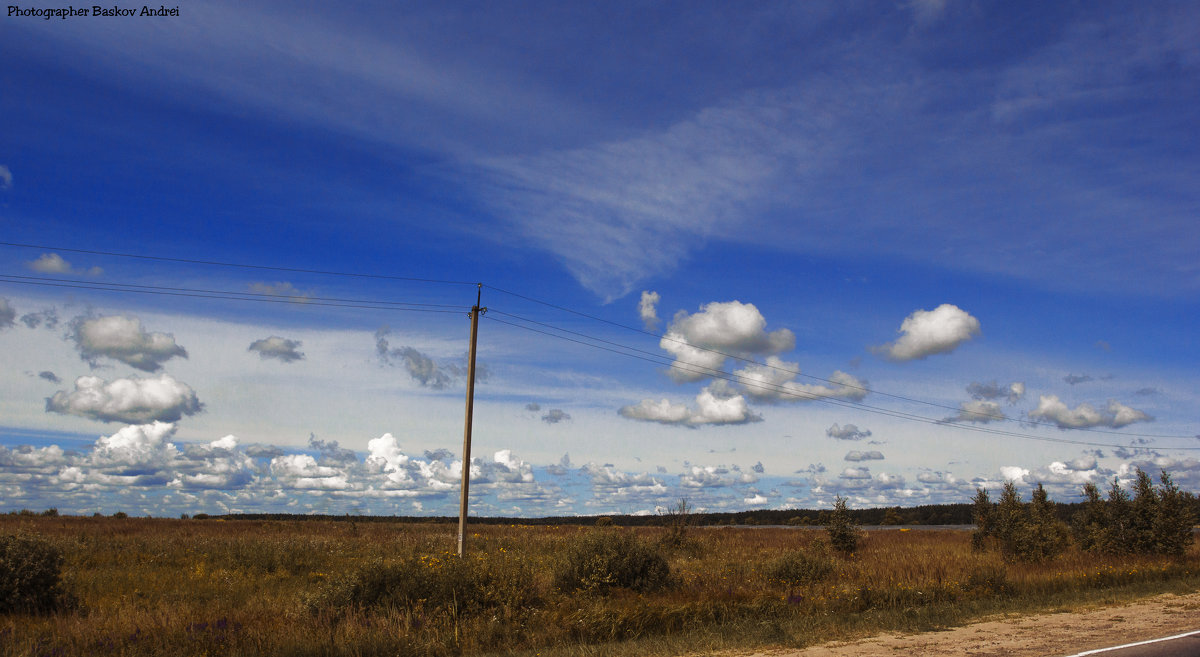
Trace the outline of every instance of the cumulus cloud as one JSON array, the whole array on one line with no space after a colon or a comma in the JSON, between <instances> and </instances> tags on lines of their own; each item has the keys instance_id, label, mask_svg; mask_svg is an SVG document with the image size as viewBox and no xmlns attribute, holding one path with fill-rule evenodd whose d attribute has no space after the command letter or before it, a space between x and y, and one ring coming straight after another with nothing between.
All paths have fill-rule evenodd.
<instances>
[{"instance_id":1,"label":"cumulus cloud","mask_svg":"<svg viewBox=\"0 0 1200 657\"><path fill-rule=\"evenodd\" d=\"M541 418L542 421L548 424L556 424L563 421L567 421L571 420L571 415L560 409L549 409Z\"/></svg>"},{"instance_id":2,"label":"cumulus cloud","mask_svg":"<svg viewBox=\"0 0 1200 657\"><path fill-rule=\"evenodd\" d=\"M79 416L107 422L121 422L131 424L143 424L156 421L176 422L184 416L200 412L203 407L192 388L163 373L159 378L138 378L117 379L111 382L92 376L83 376L76 379L74 392L59 391L46 400L46 411Z\"/></svg>"},{"instance_id":3,"label":"cumulus cloud","mask_svg":"<svg viewBox=\"0 0 1200 657\"><path fill-rule=\"evenodd\" d=\"M16 311L10 304L8 300L4 298L0 298L0 329L9 328L15 325Z\"/></svg>"},{"instance_id":4,"label":"cumulus cloud","mask_svg":"<svg viewBox=\"0 0 1200 657\"><path fill-rule=\"evenodd\" d=\"M828 380L828 384L800 384L794 380L799 374L799 363L786 362L776 356L769 356L764 364L751 364L732 373L738 389L756 400L770 402L793 401L810 401L825 398L837 398L859 401L867 395L866 383L847 373L835 370ZM718 387L726 386L727 382L723 380L715 382Z\"/></svg>"},{"instance_id":5,"label":"cumulus cloud","mask_svg":"<svg viewBox=\"0 0 1200 657\"><path fill-rule=\"evenodd\" d=\"M89 458L89 465L110 474L122 476L140 476L156 474L170 467L178 454L175 445L166 441L175 433L175 425L168 422L155 421L150 423L126 426L109 436L102 436L97 440Z\"/></svg>"},{"instance_id":6,"label":"cumulus cloud","mask_svg":"<svg viewBox=\"0 0 1200 657\"><path fill-rule=\"evenodd\" d=\"M294 362L305 357L303 352L298 351L302 343L297 340L286 339L278 336L270 336L255 341L248 347L248 351L257 352L261 359L275 359L287 363Z\"/></svg>"},{"instance_id":7,"label":"cumulus cloud","mask_svg":"<svg viewBox=\"0 0 1200 657\"><path fill-rule=\"evenodd\" d=\"M56 253L48 253L40 256L36 259L27 263L27 266L32 270L41 273L68 274L74 274L96 276L101 275L104 271L99 267L93 267L86 269L79 269L75 268L68 262Z\"/></svg>"},{"instance_id":8,"label":"cumulus cloud","mask_svg":"<svg viewBox=\"0 0 1200 657\"><path fill-rule=\"evenodd\" d=\"M59 446L55 445L39 448L26 445L11 447L0 446L0 468L24 473L31 472L36 472L44 474L54 471L70 462L67 455Z\"/></svg>"},{"instance_id":9,"label":"cumulus cloud","mask_svg":"<svg viewBox=\"0 0 1200 657\"><path fill-rule=\"evenodd\" d=\"M708 388L704 388L696 397L696 406L691 408L683 404L676 404L666 399L658 401L645 399L636 405L623 406L618 413L628 419L680 426L689 426L742 424L761 421L761 417L750 410L744 397L740 395L721 397Z\"/></svg>"},{"instance_id":10,"label":"cumulus cloud","mask_svg":"<svg viewBox=\"0 0 1200 657\"><path fill-rule=\"evenodd\" d=\"M154 372L160 369L162 363L176 356L187 358L187 351L177 344L172 334L155 332L147 333L138 318L125 316L105 316L101 317L79 317L72 321L70 337L75 341L82 358L95 368L101 357L111 358L143 371Z\"/></svg>"},{"instance_id":11,"label":"cumulus cloud","mask_svg":"<svg viewBox=\"0 0 1200 657\"><path fill-rule=\"evenodd\" d=\"M849 452L845 455L844 460L853 462L857 462L871 460L884 460L884 457L882 453L878 451L859 451L855 450Z\"/></svg>"},{"instance_id":12,"label":"cumulus cloud","mask_svg":"<svg viewBox=\"0 0 1200 657\"><path fill-rule=\"evenodd\" d=\"M713 302L703 305L698 313L689 315L685 310L677 312L660 342L660 347L676 357L669 373L678 382L698 381L711 376L713 370L720 370L728 356L774 355L794 348L795 338L793 333L785 327L771 332L766 331L766 320L753 304L744 304L736 300L728 302Z\"/></svg>"},{"instance_id":13,"label":"cumulus cloud","mask_svg":"<svg viewBox=\"0 0 1200 657\"><path fill-rule=\"evenodd\" d=\"M340 469L332 467L319 465L310 454L292 454L275 457L271 462L269 468L271 474L284 486L295 489L324 490L344 490L351 487L347 474Z\"/></svg>"},{"instance_id":14,"label":"cumulus cloud","mask_svg":"<svg viewBox=\"0 0 1200 657\"><path fill-rule=\"evenodd\" d=\"M1006 417L999 403L995 401L977 399L964 402L960 405L960 411L955 415L944 418L940 422L947 423L959 422L984 423L1004 420Z\"/></svg>"},{"instance_id":15,"label":"cumulus cloud","mask_svg":"<svg viewBox=\"0 0 1200 657\"><path fill-rule=\"evenodd\" d=\"M872 476L868 468L864 467L851 467L845 469L839 476L840 478L845 479L857 480L862 479L871 479Z\"/></svg>"},{"instance_id":16,"label":"cumulus cloud","mask_svg":"<svg viewBox=\"0 0 1200 657\"><path fill-rule=\"evenodd\" d=\"M278 281L276 282L255 282L248 285L247 287L252 294L279 297L288 297L296 301L305 302L312 297L311 293L299 290L291 282Z\"/></svg>"},{"instance_id":17,"label":"cumulus cloud","mask_svg":"<svg viewBox=\"0 0 1200 657\"><path fill-rule=\"evenodd\" d=\"M1051 421L1061 429L1071 429L1088 428L1101 426L1113 428L1120 428L1136 422L1150 422L1155 419L1144 412L1124 405L1111 399L1104 411L1099 411L1089 403L1081 403L1072 410L1055 395L1040 396L1038 407L1028 415L1032 418Z\"/></svg>"},{"instance_id":18,"label":"cumulus cloud","mask_svg":"<svg viewBox=\"0 0 1200 657\"><path fill-rule=\"evenodd\" d=\"M640 317L647 331L651 331L655 330L660 320L657 314L657 305L661 298L657 292L651 291L642 291L638 308Z\"/></svg>"},{"instance_id":19,"label":"cumulus cloud","mask_svg":"<svg viewBox=\"0 0 1200 657\"><path fill-rule=\"evenodd\" d=\"M901 362L925 358L931 355L951 352L964 342L971 339L980 333L980 321L957 306L950 304L943 304L931 311L917 309L903 321L900 328L901 337L895 341L872 348L875 352L890 360Z\"/></svg>"},{"instance_id":20,"label":"cumulus cloud","mask_svg":"<svg viewBox=\"0 0 1200 657\"><path fill-rule=\"evenodd\" d=\"M1015 403L1023 398L1026 390L1024 382L1014 382L1005 387L1000 386L993 381L985 384L973 382L967 386L967 391L973 400L990 400L1005 399L1011 404Z\"/></svg>"},{"instance_id":21,"label":"cumulus cloud","mask_svg":"<svg viewBox=\"0 0 1200 657\"><path fill-rule=\"evenodd\" d=\"M860 440L872 435L871 430L860 430L855 424L848 424L843 427L836 423L826 430L826 436L841 440Z\"/></svg>"},{"instance_id":22,"label":"cumulus cloud","mask_svg":"<svg viewBox=\"0 0 1200 657\"><path fill-rule=\"evenodd\" d=\"M702 466L690 465L679 477L680 486L686 489L715 488L736 486L756 483L759 479L755 474L742 472L738 469L732 469L721 466Z\"/></svg>"},{"instance_id":23,"label":"cumulus cloud","mask_svg":"<svg viewBox=\"0 0 1200 657\"><path fill-rule=\"evenodd\" d=\"M60 383L61 379L52 371L42 371L38 373L38 377L52 383Z\"/></svg>"},{"instance_id":24,"label":"cumulus cloud","mask_svg":"<svg viewBox=\"0 0 1200 657\"><path fill-rule=\"evenodd\" d=\"M320 461L323 465L330 464L342 464L356 462L357 458L354 451L340 447L337 440L326 441L317 438L315 434L310 433L308 444L309 448L318 452L321 456Z\"/></svg>"}]
</instances>

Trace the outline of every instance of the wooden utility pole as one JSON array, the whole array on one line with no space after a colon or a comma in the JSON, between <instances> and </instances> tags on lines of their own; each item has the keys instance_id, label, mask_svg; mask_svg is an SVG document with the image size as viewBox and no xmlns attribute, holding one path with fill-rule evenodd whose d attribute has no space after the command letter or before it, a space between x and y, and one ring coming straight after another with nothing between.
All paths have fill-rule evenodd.
<instances>
[{"instance_id":1,"label":"wooden utility pole","mask_svg":"<svg viewBox=\"0 0 1200 657\"><path fill-rule=\"evenodd\" d=\"M467 379L465 418L462 464L462 476L459 525L458 548L459 557L464 556L466 539L466 523L468 511L468 501L471 455L471 445L476 356L476 349L479 317L482 312L486 312L486 308L480 308L481 292L481 282L477 287L477 301L470 311L471 323Z\"/></svg>"}]
</instances>

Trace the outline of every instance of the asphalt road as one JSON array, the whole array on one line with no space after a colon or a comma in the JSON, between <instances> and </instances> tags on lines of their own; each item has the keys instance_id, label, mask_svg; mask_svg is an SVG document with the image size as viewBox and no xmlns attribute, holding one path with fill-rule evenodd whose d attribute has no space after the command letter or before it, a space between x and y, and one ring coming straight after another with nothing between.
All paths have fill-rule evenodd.
<instances>
[{"instance_id":1,"label":"asphalt road","mask_svg":"<svg viewBox=\"0 0 1200 657\"><path fill-rule=\"evenodd\" d=\"M1188 634L1172 636L1168 638L1105 649L1091 650L1073 655L1068 657L1083 657L1087 656L1106 657L1200 657L1200 630Z\"/></svg>"}]
</instances>

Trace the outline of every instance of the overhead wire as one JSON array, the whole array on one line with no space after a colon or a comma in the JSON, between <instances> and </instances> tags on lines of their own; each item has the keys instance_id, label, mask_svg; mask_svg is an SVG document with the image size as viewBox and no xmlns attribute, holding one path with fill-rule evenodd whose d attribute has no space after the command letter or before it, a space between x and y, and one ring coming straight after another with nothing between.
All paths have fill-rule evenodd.
<instances>
[{"instance_id":1,"label":"overhead wire","mask_svg":"<svg viewBox=\"0 0 1200 657\"><path fill-rule=\"evenodd\" d=\"M962 413L961 408L824 378L733 353L693 344L685 340L652 332L489 284L452 280L285 267L159 256L0 241L0 246L37 249L146 260L283 272L457 285L473 285L594 321L669 342L772 370L870 394ZM466 306L396 302L180 288L18 276L0 274L0 281L23 284L161 295L323 306L442 313L466 312ZM675 367L680 363L658 354L493 309L493 312L534 324L649 356L639 356L612 348L604 348L617 353ZM1189 438L1193 436L1137 433L1101 429L1094 427L1079 427L1074 430L1138 438ZM1057 423L1026 419L1022 420L980 411L969 411L973 417L983 420L1018 421L1024 424L1061 428ZM952 424L946 420L902 413L896 416L937 424ZM954 424L965 429L990 433L1005 433L995 428ZM855 402L852 407L873 412L900 413ZM1056 442L1118 447L1110 444L1062 439ZM720 378L724 371L704 368L708 372L693 372ZM1007 435L1043 439L1029 434L1008 431ZM529 330L533 329L493 318L491 320ZM534 331L562 339L568 339L548 331ZM602 347L580 340L569 340L596 348ZM817 397L825 403L839 403L827 397Z\"/></svg>"},{"instance_id":2,"label":"overhead wire","mask_svg":"<svg viewBox=\"0 0 1200 657\"><path fill-rule=\"evenodd\" d=\"M534 320L492 308L485 317L491 321L574 343L661 365L666 365L691 373L732 382L744 387L770 391L779 395L806 401L815 401L881 415L941 426L951 425L972 432L1021 438L1045 442L1086 446L1117 448L1200 450L1200 447L1170 447L1154 445L1125 445L1042 436L990 427L961 424L901 411L790 388L782 384L774 384L694 363L676 360L651 352ZM498 314L543 328L536 328L496 318L491 313ZM1119 432L1104 432L1135 438L1147 437L1139 434ZM863 390L857 387L831 382L843 388Z\"/></svg>"},{"instance_id":3,"label":"overhead wire","mask_svg":"<svg viewBox=\"0 0 1200 657\"><path fill-rule=\"evenodd\" d=\"M445 313L460 314L470 309L466 306L457 306L446 304L433 304L371 300L340 299L335 297L322 297L198 289L175 287L139 285L105 282L82 281L75 279L64 279L0 274L0 281L9 283L113 292L183 297L216 299L311 306L334 307L414 312Z\"/></svg>"},{"instance_id":4,"label":"overhead wire","mask_svg":"<svg viewBox=\"0 0 1200 657\"><path fill-rule=\"evenodd\" d=\"M765 368L787 374L861 391L865 394L873 394L902 401L934 407L960 413L965 411L958 407L887 392L872 388L833 380L805 373L797 369L783 367L741 355L694 344L684 339L674 338L669 335L661 335L563 306L492 286L483 284L485 288L561 311L651 337L663 341L714 354L729 359ZM1073 427L1075 430L1106 434L1147 438L1193 438L1189 435L1137 433L1110 430L1093 427ZM973 418L1001 421L1018 421L1003 414L994 414L981 411L967 411ZM1063 428L1056 423L1031 419L1019 420L1026 424L1056 428Z\"/></svg>"},{"instance_id":5,"label":"overhead wire","mask_svg":"<svg viewBox=\"0 0 1200 657\"><path fill-rule=\"evenodd\" d=\"M331 270L322 270L206 260L148 255L32 244L0 241L0 246L35 249L144 260L259 270L347 277L457 285L478 285L477 282L377 274Z\"/></svg>"}]
</instances>

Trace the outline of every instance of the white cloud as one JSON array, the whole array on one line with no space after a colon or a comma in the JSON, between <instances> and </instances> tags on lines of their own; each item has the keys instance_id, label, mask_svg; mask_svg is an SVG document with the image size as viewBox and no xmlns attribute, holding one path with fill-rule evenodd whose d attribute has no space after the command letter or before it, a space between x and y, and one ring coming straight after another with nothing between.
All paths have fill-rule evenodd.
<instances>
[{"instance_id":1,"label":"white cloud","mask_svg":"<svg viewBox=\"0 0 1200 657\"><path fill-rule=\"evenodd\" d=\"M187 358L188 354L184 348L176 344L173 335L165 333L148 333L144 331L140 319L118 315L99 317L79 317L71 322L71 337L76 343L82 358L95 368L99 358L105 357L120 361L142 371L154 372L160 369L162 363L176 356Z\"/></svg>"},{"instance_id":2,"label":"white cloud","mask_svg":"<svg viewBox=\"0 0 1200 657\"><path fill-rule=\"evenodd\" d=\"M55 445L39 448L26 445L11 448L0 446L0 469L24 472L34 471L43 473L52 472L68 463L65 453L59 446Z\"/></svg>"},{"instance_id":3,"label":"white cloud","mask_svg":"<svg viewBox=\"0 0 1200 657\"><path fill-rule=\"evenodd\" d=\"M185 415L192 415L202 410L203 406L192 389L168 375L164 374L156 378L139 378L117 379L110 383L98 377L82 376L75 380L75 390L70 393L59 391L46 400L46 411L80 416L107 422L121 422L133 424L142 424L156 421L175 422Z\"/></svg>"},{"instance_id":4,"label":"white cloud","mask_svg":"<svg viewBox=\"0 0 1200 657\"><path fill-rule=\"evenodd\" d=\"M828 380L830 385L796 383L794 379L800 374L798 363L786 362L776 356L769 356L764 364L752 364L733 372L736 382L745 393L756 400L776 402L795 402L810 401L825 398L837 398L858 401L867 396L866 383L847 373L835 370Z\"/></svg>"},{"instance_id":5,"label":"white cloud","mask_svg":"<svg viewBox=\"0 0 1200 657\"><path fill-rule=\"evenodd\" d=\"M870 460L884 460L884 455L879 451L860 451L854 450L849 452L845 455L844 460L852 462L858 462Z\"/></svg>"},{"instance_id":6,"label":"white cloud","mask_svg":"<svg viewBox=\"0 0 1200 657\"><path fill-rule=\"evenodd\" d=\"M854 424L848 424L843 427L836 423L826 430L826 436L841 440L860 440L872 435L871 430L861 430Z\"/></svg>"},{"instance_id":7,"label":"white cloud","mask_svg":"<svg viewBox=\"0 0 1200 657\"><path fill-rule=\"evenodd\" d=\"M795 348L794 333L785 328L770 332L766 332L766 320L754 304L744 304L736 300L728 302L713 302L703 305L700 312L691 315L681 310L674 317L660 343L660 347L674 355L675 360L669 373L676 380L681 382L702 380L723 366L728 355L741 356L776 354Z\"/></svg>"},{"instance_id":8,"label":"white cloud","mask_svg":"<svg viewBox=\"0 0 1200 657\"><path fill-rule=\"evenodd\" d=\"M178 454L175 445L166 441L175 433L176 427L171 423L155 421L147 424L125 426L110 436L102 436L97 440L88 460L89 465L110 474L131 476L157 473L170 467Z\"/></svg>"},{"instance_id":9,"label":"white cloud","mask_svg":"<svg viewBox=\"0 0 1200 657\"><path fill-rule=\"evenodd\" d=\"M68 274L75 274L95 276L101 275L104 271L99 267L92 267L85 270L77 269L56 253L47 253L40 256L35 260L27 263L27 266L34 271L41 273Z\"/></svg>"},{"instance_id":10,"label":"white cloud","mask_svg":"<svg viewBox=\"0 0 1200 657\"><path fill-rule=\"evenodd\" d=\"M0 165L0 189L7 189L11 187L13 178L10 169L4 165Z\"/></svg>"},{"instance_id":11,"label":"white cloud","mask_svg":"<svg viewBox=\"0 0 1200 657\"><path fill-rule=\"evenodd\" d=\"M638 308L640 317L644 324L646 330L651 331L655 330L660 320L657 314L657 305L661 299L659 293L652 291L642 291Z\"/></svg>"},{"instance_id":12,"label":"white cloud","mask_svg":"<svg viewBox=\"0 0 1200 657\"><path fill-rule=\"evenodd\" d=\"M839 476L840 478L845 479L857 480L862 479L871 479L872 476L868 468L864 467L848 467Z\"/></svg>"},{"instance_id":13,"label":"white cloud","mask_svg":"<svg viewBox=\"0 0 1200 657\"><path fill-rule=\"evenodd\" d=\"M943 304L931 311L917 309L903 321L900 329L901 337L894 342L875 347L874 351L891 360L898 361L906 361L924 358L931 355L951 352L961 344L980 334L980 321L953 304Z\"/></svg>"},{"instance_id":14,"label":"white cloud","mask_svg":"<svg viewBox=\"0 0 1200 657\"><path fill-rule=\"evenodd\" d=\"M685 472L679 475L680 487L687 489L712 488L728 487L755 483L760 479L754 474L717 466L693 466L687 468Z\"/></svg>"},{"instance_id":15,"label":"white cloud","mask_svg":"<svg viewBox=\"0 0 1200 657\"><path fill-rule=\"evenodd\" d=\"M1005 481L1024 482L1026 477L1030 476L1030 472L1028 469L1017 466L1002 466L999 471L1002 479Z\"/></svg>"},{"instance_id":16,"label":"white cloud","mask_svg":"<svg viewBox=\"0 0 1200 657\"><path fill-rule=\"evenodd\" d=\"M262 360L276 359L286 363L304 359L304 353L299 351L301 341L288 339L277 336L270 336L255 341L248 347L249 351L257 352Z\"/></svg>"},{"instance_id":17,"label":"white cloud","mask_svg":"<svg viewBox=\"0 0 1200 657\"><path fill-rule=\"evenodd\" d=\"M352 487L345 472L338 468L318 465L314 458L307 454L292 454L276 457L270 463L270 472L281 484L289 488L316 490L346 490Z\"/></svg>"},{"instance_id":18,"label":"white cloud","mask_svg":"<svg viewBox=\"0 0 1200 657\"><path fill-rule=\"evenodd\" d=\"M682 404L676 404L666 399L659 401L644 399L639 404L622 407L619 411L620 415L629 419L681 426L688 426L742 424L759 421L763 419L751 411L742 395L719 397L706 387L696 396L696 408L690 408Z\"/></svg>"},{"instance_id":19,"label":"white cloud","mask_svg":"<svg viewBox=\"0 0 1200 657\"><path fill-rule=\"evenodd\" d=\"M1155 419L1144 412L1124 405L1114 400L1110 400L1105 411L1098 411L1091 404L1082 403L1071 409L1055 395L1040 396L1038 407L1028 414L1030 418L1052 421L1061 429L1069 429L1088 428L1101 426L1119 428L1137 422L1150 422Z\"/></svg>"}]
</instances>

